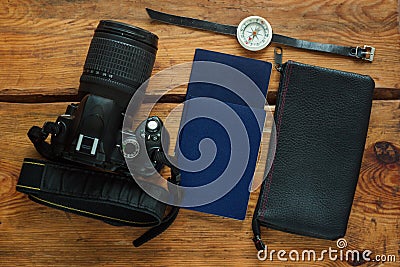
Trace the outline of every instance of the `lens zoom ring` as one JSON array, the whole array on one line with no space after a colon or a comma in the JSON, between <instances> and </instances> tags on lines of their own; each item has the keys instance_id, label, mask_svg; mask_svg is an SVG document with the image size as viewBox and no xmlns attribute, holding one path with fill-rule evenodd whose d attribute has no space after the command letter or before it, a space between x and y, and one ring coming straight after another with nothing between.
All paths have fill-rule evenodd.
<instances>
[{"instance_id":1,"label":"lens zoom ring","mask_svg":"<svg viewBox=\"0 0 400 267\"><path fill-rule=\"evenodd\" d=\"M118 76L127 80L131 81L135 84L137 83L141 84L150 77L155 59L155 54L149 52L139 47L125 43L100 37L93 37L88 53L84 67L85 71L98 71L101 73L107 73L109 77Z\"/></svg>"}]
</instances>

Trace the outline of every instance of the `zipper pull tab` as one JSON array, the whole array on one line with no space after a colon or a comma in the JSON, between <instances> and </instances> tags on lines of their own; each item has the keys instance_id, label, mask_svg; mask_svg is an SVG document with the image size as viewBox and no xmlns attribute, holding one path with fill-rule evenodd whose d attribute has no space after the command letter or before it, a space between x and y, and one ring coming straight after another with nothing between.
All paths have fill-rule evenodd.
<instances>
[{"instance_id":1,"label":"zipper pull tab","mask_svg":"<svg viewBox=\"0 0 400 267\"><path fill-rule=\"evenodd\" d=\"M274 60L275 66L274 64L275 69L279 71L280 73L282 70L282 61L283 49L280 47L275 47L274 52Z\"/></svg>"}]
</instances>

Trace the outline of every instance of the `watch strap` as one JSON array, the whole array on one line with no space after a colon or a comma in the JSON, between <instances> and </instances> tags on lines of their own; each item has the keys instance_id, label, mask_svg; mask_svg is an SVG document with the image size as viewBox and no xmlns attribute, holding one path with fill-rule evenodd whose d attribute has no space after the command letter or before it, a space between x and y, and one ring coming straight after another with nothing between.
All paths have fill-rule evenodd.
<instances>
[{"instance_id":1,"label":"watch strap","mask_svg":"<svg viewBox=\"0 0 400 267\"><path fill-rule=\"evenodd\" d=\"M336 44L330 44L314 42L293 38L278 34L273 34L272 41L273 43L280 44L297 48L309 50L318 52L322 52L352 57L361 59L366 60L372 62L374 57L375 48L370 46L364 45L363 47L357 46L356 47L335 45Z\"/></svg>"},{"instance_id":2,"label":"watch strap","mask_svg":"<svg viewBox=\"0 0 400 267\"><path fill-rule=\"evenodd\" d=\"M229 35L236 36L237 27L232 25L221 24L198 19L179 16L174 15L161 12L146 8L146 10L150 18L155 20L174 25L187 27L210 31L223 34Z\"/></svg>"},{"instance_id":3,"label":"watch strap","mask_svg":"<svg viewBox=\"0 0 400 267\"><path fill-rule=\"evenodd\" d=\"M274 43L307 50L328 53L351 57L372 62L374 58L375 48L371 46L364 45L363 47L357 46L353 47L349 46L344 46L314 42L293 38L278 34L273 34L272 41ZM228 35L236 36L237 26L216 23L198 19L174 15L161 12L146 8L146 10L150 18L159 21L170 24L215 32Z\"/></svg>"}]
</instances>

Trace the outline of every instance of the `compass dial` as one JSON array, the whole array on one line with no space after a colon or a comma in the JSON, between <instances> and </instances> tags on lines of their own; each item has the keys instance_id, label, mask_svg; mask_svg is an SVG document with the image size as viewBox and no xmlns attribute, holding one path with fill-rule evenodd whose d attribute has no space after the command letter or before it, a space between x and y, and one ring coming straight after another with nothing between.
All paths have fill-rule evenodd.
<instances>
[{"instance_id":1,"label":"compass dial","mask_svg":"<svg viewBox=\"0 0 400 267\"><path fill-rule=\"evenodd\" d=\"M272 28L268 21L261 17L257 16L250 16L241 21L237 28L237 38L240 44L246 49L253 51L257 51L262 49L266 47L271 42L272 36Z\"/></svg>"}]
</instances>

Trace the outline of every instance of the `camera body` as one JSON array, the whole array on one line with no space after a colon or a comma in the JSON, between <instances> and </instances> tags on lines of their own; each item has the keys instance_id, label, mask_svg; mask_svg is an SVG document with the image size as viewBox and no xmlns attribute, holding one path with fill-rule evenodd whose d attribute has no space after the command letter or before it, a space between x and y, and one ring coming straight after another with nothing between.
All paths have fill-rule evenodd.
<instances>
[{"instance_id":1,"label":"camera body","mask_svg":"<svg viewBox=\"0 0 400 267\"><path fill-rule=\"evenodd\" d=\"M145 81L150 77L155 60L158 40L157 36L145 30L119 22L111 21L100 21L93 36L80 80L79 95L81 99L80 104L70 104L67 108L65 114L59 116L56 122L48 122L41 128L33 127L28 135L38 150L43 155L103 169L109 171L114 171L130 173L126 165L126 160L132 161L136 173L143 176L149 176L161 169L163 165L152 159L153 152L163 150L161 139L169 140L169 133L163 129L163 122L157 117L151 117L144 121L135 129L122 132L122 127L125 111L133 94L138 93L144 96L144 90L138 90ZM51 134L51 143L47 144L44 140ZM127 137L122 141L122 134ZM40 132L34 131L39 128ZM167 147L168 142L164 142Z\"/></svg>"},{"instance_id":2,"label":"camera body","mask_svg":"<svg viewBox=\"0 0 400 267\"><path fill-rule=\"evenodd\" d=\"M152 165L144 164L147 162L145 157L151 157L154 152L163 149L161 140L169 140L169 134L163 127L162 120L155 116L149 118L141 123L135 131L127 132L123 133L128 136L122 143L122 132L121 127L124 114L120 112L118 105L112 100L90 94L85 96L79 104L70 104L67 108L65 114L59 116L55 124L47 122L43 128L53 127L51 141L54 153L60 157L67 160L111 171L127 172L125 159L137 163L135 170L137 174L144 176L148 176L161 169L163 166L154 161ZM168 147L168 142L164 145Z\"/></svg>"},{"instance_id":3,"label":"camera body","mask_svg":"<svg viewBox=\"0 0 400 267\"><path fill-rule=\"evenodd\" d=\"M155 116L144 119L138 119L137 112L142 102L146 87L145 81L150 77L156 56L158 37L152 33L136 27L113 21L100 21L90 45L79 87L80 103L68 105L65 113L59 116L55 122L45 122L43 127L33 126L28 132L28 136L38 152L49 161L25 159L21 171L17 186L18 191L28 194L32 200L45 205L89 217L96 218L113 225L150 226L153 227L132 243L137 247L163 232L175 220L180 207L172 206L166 214L166 204L156 198L169 193L164 184L151 183L159 177L155 175L165 165L171 169L171 175L167 180L174 184L180 184L180 172L169 160L165 152L169 146L169 134L164 128L161 120ZM139 180L147 183L146 189L155 190L156 196L145 190ZM45 141L51 136L50 142Z\"/></svg>"}]
</instances>

